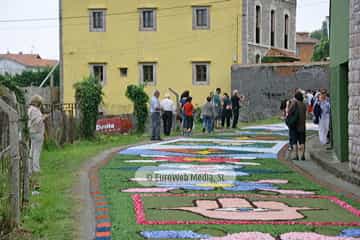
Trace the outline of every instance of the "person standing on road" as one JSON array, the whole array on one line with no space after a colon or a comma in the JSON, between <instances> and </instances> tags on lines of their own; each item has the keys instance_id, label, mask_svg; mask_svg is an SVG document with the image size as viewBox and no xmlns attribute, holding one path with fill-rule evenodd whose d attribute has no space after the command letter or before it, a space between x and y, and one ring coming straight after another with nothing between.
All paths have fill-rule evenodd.
<instances>
[{"instance_id":1,"label":"person standing on road","mask_svg":"<svg viewBox=\"0 0 360 240\"><path fill-rule=\"evenodd\" d=\"M45 126L44 121L48 115L43 115L41 111L42 101L42 97L38 95L34 95L31 99L29 108L27 113L28 115L28 125L30 136L31 144L29 158L29 170L30 176L33 172L38 174L40 171L40 158L43 144L44 140Z\"/></svg>"},{"instance_id":2,"label":"person standing on road","mask_svg":"<svg viewBox=\"0 0 360 240\"><path fill-rule=\"evenodd\" d=\"M331 108L330 105L330 101L327 95L327 91L326 90L322 90L320 94L318 103L320 107L321 111L320 110L319 127L319 136L320 142L323 146L324 145L328 143L328 136L330 124L330 112Z\"/></svg>"},{"instance_id":3,"label":"person standing on road","mask_svg":"<svg viewBox=\"0 0 360 240\"><path fill-rule=\"evenodd\" d=\"M297 107L298 115L298 119L296 125L294 137L294 141L293 142L295 146L295 150L296 154L295 160L305 160L305 153L306 133L306 117L307 107L305 103L304 105L304 98L302 93L301 92L297 92L296 94L295 92L295 103L296 101L295 107Z\"/></svg>"},{"instance_id":4,"label":"person standing on road","mask_svg":"<svg viewBox=\"0 0 360 240\"><path fill-rule=\"evenodd\" d=\"M215 118L214 125L215 128L219 128L220 122L222 118L222 109L221 102L222 104L221 97L221 88L217 88L213 97L212 101L215 108L216 114Z\"/></svg>"},{"instance_id":5,"label":"person standing on road","mask_svg":"<svg viewBox=\"0 0 360 240\"><path fill-rule=\"evenodd\" d=\"M193 126L193 121L194 107L192 103L192 97L188 97L187 102L184 104L183 109L184 114L185 118L184 123L183 134L189 136L191 135Z\"/></svg>"},{"instance_id":6,"label":"person standing on road","mask_svg":"<svg viewBox=\"0 0 360 240\"><path fill-rule=\"evenodd\" d=\"M183 107L186 103L189 96L190 98L190 91L188 90L186 90L181 94L180 99L180 116L181 128L185 127L184 126L185 116L183 111Z\"/></svg>"},{"instance_id":7,"label":"person standing on road","mask_svg":"<svg viewBox=\"0 0 360 240\"><path fill-rule=\"evenodd\" d=\"M207 97L206 102L202 109L202 116L204 123L204 129L209 133L210 133L214 130L213 129L214 124L213 124L216 114L214 105L211 102L212 98L211 97Z\"/></svg>"},{"instance_id":8,"label":"person standing on road","mask_svg":"<svg viewBox=\"0 0 360 240\"><path fill-rule=\"evenodd\" d=\"M232 110L231 101L228 94L226 93L224 93L223 100L222 118L222 127L225 127L225 122L228 129L230 127L230 123L232 114Z\"/></svg>"},{"instance_id":9,"label":"person standing on road","mask_svg":"<svg viewBox=\"0 0 360 240\"><path fill-rule=\"evenodd\" d=\"M163 112L162 117L163 121L164 133L165 136L170 136L171 132L173 115L176 111L176 107L173 101L171 100L170 95L171 94L167 93L166 92L165 97L161 102L160 104Z\"/></svg>"},{"instance_id":10,"label":"person standing on road","mask_svg":"<svg viewBox=\"0 0 360 240\"><path fill-rule=\"evenodd\" d=\"M161 108L159 99L160 95L160 93L157 89L156 91L155 89L153 97L151 99L150 103L151 123L152 130L151 133L151 139L152 141L161 140L160 135L160 124L161 126L160 116Z\"/></svg>"},{"instance_id":11,"label":"person standing on road","mask_svg":"<svg viewBox=\"0 0 360 240\"><path fill-rule=\"evenodd\" d=\"M237 127L239 117L240 105L240 98L238 90L234 90L231 99L232 107L233 119L232 128L236 129Z\"/></svg>"}]
</instances>

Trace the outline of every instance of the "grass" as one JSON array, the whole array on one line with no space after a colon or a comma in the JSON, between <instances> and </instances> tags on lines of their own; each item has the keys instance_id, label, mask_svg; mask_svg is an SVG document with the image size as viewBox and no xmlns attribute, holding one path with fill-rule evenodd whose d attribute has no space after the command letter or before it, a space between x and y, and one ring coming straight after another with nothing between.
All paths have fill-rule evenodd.
<instances>
[{"instance_id":1,"label":"grass","mask_svg":"<svg viewBox=\"0 0 360 240\"><path fill-rule=\"evenodd\" d=\"M38 178L41 186L41 191L40 195L32 196L28 207L24 212L22 217L23 221L23 228L31 230L31 234L16 236L13 239L28 239L65 240L74 239L75 213L77 204L74 202L72 190L73 185L77 177L76 173L88 159L107 149L118 146L132 144L142 141L143 137L132 135L127 136L123 135L121 136L101 136L95 141L80 141L72 145L68 145L61 149L51 149L43 151L41 159L41 174Z\"/></svg>"}]
</instances>

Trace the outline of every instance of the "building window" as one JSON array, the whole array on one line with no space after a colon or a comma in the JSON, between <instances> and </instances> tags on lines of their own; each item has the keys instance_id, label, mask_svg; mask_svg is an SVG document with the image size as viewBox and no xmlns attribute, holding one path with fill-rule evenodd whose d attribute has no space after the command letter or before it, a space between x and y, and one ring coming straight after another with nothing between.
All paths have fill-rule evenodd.
<instances>
[{"instance_id":1,"label":"building window","mask_svg":"<svg viewBox=\"0 0 360 240\"><path fill-rule=\"evenodd\" d=\"M106 80L106 64L90 64L90 71L91 75L97 79L101 84L105 84Z\"/></svg>"},{"instance_id":2,"label":"building window","mask_svg":"<svg viewBox=\"0 0 360 240\"><path fill-rule=\"evenodd\" d=\"M124 67L120 68L120 76L123 77L127 77L128 73L128 68Z\"/></svg>"},{"instance_id":3,"label":"building window","mask_svg":"<svg viewBox=\"0 0 360 240\"><path fill-rule=\"evenodd\" d=\"M156 83L156 63L140 63L140 82L141 84L150 85L155 85Z\"/></svg>"},{"instance_id":4,"label":"building window","mask_svg":"<svg viewBox=\"0 0 360 240\"><path fill-rule=\"evenodd\" d=\"M276 25L275 19L276 15L275 14L275 10L271 10L271 24L270 22L271 26L270 39L270 44L273 48L275 45L275 23Z\"/></svg>"},{"instance_id":5,"label":"building window","mask_svg":"<svg viewBox=\"0 0 360 240\"><path fill-rule=\"evenodd\" d=\"M261 8L258 4L256 7L255 14L255 42L258 44L260 44L261 25Z\"/></svg>"},{"instance_id":6,"label":"building window","mask_svg":"<svg viewBox=\"0 0 360 240\"><path fill-rule=\"evenodd\" d=\"M261 62L261 58L260 54L257 54L255 58L255 60L256 64L260 64Z\"/></svg>"},{"instance_id":7,"label":"building window","mask_svg":"<svg viewBox=\"0 0 360 240\"><path fill-rule=\"evenodd\" d=\"M140 9L140 30L143 31L156 31L156 9Z\"/></svg>"},{"instance_id":8,"label":"building window","mask_svg":"<svg viewBox=\"0 0 360 240\"><path fill-rule=\"evenodd\" d=\"M105 32L106 30L106 10L100 9L93 9L95 10L90 10L90 32Z\"/></svg>"},{"instance_id":9,"label":"building window","mask_svg":"<svg viewBox=\"0 0 360 240\"><path fill-rule=\"evenodd\" d=\"M208 62L194 62L193 65L193 84L196 85L208 85L210 81L210 63Z\"/></svg>"},{"instance_id":10,"label":"building window","mask_svg":"<svg viewBox=\"0 0 360 240\"><path fill-rule=\"evenodd\" d=\"M289 48L289 43L288 45L289 37L289 15L286 14L284 18L284 27L285 25L284 34L284 48L287 49Z\"/></svg>"},{"instance_id":11,"label":"building window","mask_svg":"<svg viewBox=\"0 0 360 240\"><path fill-rule=\"evenodd\" d=\"M209 7L194 7L193 10L193 29L209 29L210 27L210 16Z\"/></svg>"},{"instance_id":12,"label":"building window","mask_svg":"<svg viewBox=\"0 0 360 240\"><path fill-rule=\"evenodd\" d=\"M300 56L300 47L297 47L296 50L296 55L299 56Z\"/></svg>"}]
</instances>

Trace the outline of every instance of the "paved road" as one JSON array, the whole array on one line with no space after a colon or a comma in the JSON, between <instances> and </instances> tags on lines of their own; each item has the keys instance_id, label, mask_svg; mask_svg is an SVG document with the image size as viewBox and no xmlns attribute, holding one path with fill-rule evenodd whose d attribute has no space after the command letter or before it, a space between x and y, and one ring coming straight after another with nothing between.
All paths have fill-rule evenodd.
<instances>
[{"instance_id":1,"label":"paved road","mask_svg":"<svg viewBox=\"0 0 360 240\"><path fill-rule=\"evenodd\" d=\"M287 143L287 129L282 125L271 125L220 133L209 136L198 136L136 146L123 149L99 165L91 173L91 190L95 205L96 239L223 239L262 239L303 240L327 239L332 240L353 239L360 236L360 203L320 186L299 174L278 160L278 153Z\"/></svg>"}]
</instances>

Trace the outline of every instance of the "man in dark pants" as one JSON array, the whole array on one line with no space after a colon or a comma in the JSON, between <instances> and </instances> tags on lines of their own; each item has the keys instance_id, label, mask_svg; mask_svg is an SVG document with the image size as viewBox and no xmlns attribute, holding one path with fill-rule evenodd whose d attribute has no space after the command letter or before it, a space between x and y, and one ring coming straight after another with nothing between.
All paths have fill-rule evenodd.
<instances>
[{"instance_id":1,"label":"man in dark pants","mask_svg":"<svg viewBox=\"0 0 360 240\"><path fill-rule=\"evenodd\" d=\"M295 146L295 154L296 154L293 160L305 160L305 152L306 130L306 112L307 108L303 101L304 101L304 98L302 93L298 91L298 92L295 93L295 98L289 109L289 113L291 114L292 112L297 111L298 113L298 118L296 124L293 126L289 126L290 130L290 141L292 146Z\"/></svg>"},{"instance_id":2,"label":"man in dark pants","mask_svg":"<svg viewBox=\"0 0 360 240\"><path fill-rule=\"evenodd\" d=\"M238 121L239 117L240 103L240 99L239 95L238 90L234 90L231 99L232 104L233 118L232 128L237 128Z\"/></svg>"},{"instance_id":3,"label":"man in dark pants","mask_svg":"<svg viewBox=\"0 0 360 240\"><path fill-rule=\"evenodd\" d=\"M162 118L163 118L164 131L164 135L166 136L170 136L171 132L172 124L173 114L176 110L175 104L174 103L170 98L170 94L166 93L168 94L165 94L165 98L161 101L160 105L163 112Z\"/></svg>"},{"instance_id":4,"label":"man in dark pants","mask_svg":"<svg viewBox=\"0 0 360 240\"><path fill-rule=\"evenodd\" d=\"M159 98L160 94L161 93L157 90L155 90L154 95L151 99L150 103L151 123L152 129L151 136L151 140L155 141L156 140L161 140L160 135L160 127L161 123L160 118L160 112L161 110Z\"/></svg>"}]
</instances>

